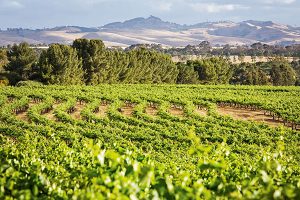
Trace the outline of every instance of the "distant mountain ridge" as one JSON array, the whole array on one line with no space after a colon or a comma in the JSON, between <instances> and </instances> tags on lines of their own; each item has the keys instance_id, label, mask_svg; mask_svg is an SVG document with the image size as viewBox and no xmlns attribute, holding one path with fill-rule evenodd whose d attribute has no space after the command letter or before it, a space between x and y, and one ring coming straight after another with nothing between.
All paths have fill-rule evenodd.
<instances>
[{"instance_id":1,"label":"distant mountain ridge","mask_svg":"<svg viewBox=\"0 0 300 200\"><path fill-rule=\"evenodd\" d=\"M174 23L162 21L160 18L152 16L148 17L150 18L141 18L143 17L136 18L122 22L116 22L105 25L99 28L102 29L160 29L175 30L179 30L184 28L186 26Z\"/></svg>"},{"instance_id":2,"label":"distant mountain ridge","mask_svg":"<svg viewBox=\"0 0 300 200\"><path fill-rule=\"evenodd\" d=\"M9 29L4 31L0 31L0 45L6 45L14 43L27 42L34 44L40 44L61 43L68 44L77 38L101 39L109 46L118 46L125 47L133 44L152 43L161 44L165 46L185 46L189 44L193 45L205 40L215 45L220 44L220 45L227 44L235 45L250 44L257 42L262 42L268 44L276 44L283 45L300 43L300 27L297 27L275 23L271 21L259 21L251 20L240 22L225 21L215 22L207 22L190 25L185 25L164 21L157 17L151 16L147 18L140 17L120 22L109 23L103 26L94 28L75 26L63 26L51 28L34 30L26 29Z\"/></svg>"}]
</instances>

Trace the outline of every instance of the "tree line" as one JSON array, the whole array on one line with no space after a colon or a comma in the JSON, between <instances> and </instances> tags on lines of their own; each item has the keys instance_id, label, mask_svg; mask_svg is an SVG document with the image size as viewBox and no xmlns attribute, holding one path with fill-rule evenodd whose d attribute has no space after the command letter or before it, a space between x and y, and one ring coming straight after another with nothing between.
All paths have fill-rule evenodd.
<instances>
[{"instance_id":1,"label":"tree line","mask_svg":"<svg viewBox=\"0 0 300 200\"><path fill-rule=\"evenodd\" d=\"M139 49L126 52L122 51L115 51L107 50L101 40L76 39L72 45L51 44L48 49L41 52L37 52L26 43L22 43L18 45L13 45L10 49L1 50L0 56L2 71L0 79L4 80L8 80L11 85L13 85L20 81L34 80L46 84L73 85L79 85L83 84L90 85L95 85L103 83L176 83L176 79L178 74L178 70L176 65L169 55L143 49Z\"/></svg>"},{"instance_id":2,"label":"tree line","mask_svg":"<svg viewBox=\"0 0 300 200\"><path fill-rule=\"evenodd\" d=\"M291 63L282 57L278 57L269 62L249 63L233 64L228 61L229 60L222 57L212 57L210 58L193 61L187 61L187 64L179 63L177 64L183 73L179 73L178 83L209 84L224 84L247 85L270 85L279 86L300 85L300 61L294 61Z\"/></svg>"},{"instance_id":3,"label":"tree line","mask_svg":"<svg viewBox=\"0 0 300 200\"><path fill-rule=\"evenodd\" d=\"M41 51L30 47L27 43L16 44L8 48L0 49L0 85L15 85L21 81L33 81L45 84L72 85L97 85L103 83L150 83L159 84L163 83L176 84L232 84L255 85L300 85L300 61L295 61L291 63L280 57L266 63L249 63L233 64L227 59L223 57L214 57L183 63L174 63L169 55L154 50L150 50L146 48L136 48L128 50L113 49L107 49L101 40L76 39L72 45L53 44L47 49Z\"/></svg>"},{"instance_id":4,"label":"tree line","mask_svg":"<svg viewBox=\"0 0 300 200\"><path fill-rule=\"evenodd\" d=\"M174 56L192 55L201 56L236 56L242 59L246 56L257 57L274 57L278 56L291 57L300 57L300 44L295 44L283 46L281 45L271 45L260 43L260 42L249 45L243 45L233 46L228 44L226 45L213 47L208 41L203 41L197 45L188 45L182 48L175 47L169 48L163 48L163 46L159 44L136 44L129 47L126 49L129 50L136 49L141 47L149 49L154 50Z\"/></svg>"}]
</instances>

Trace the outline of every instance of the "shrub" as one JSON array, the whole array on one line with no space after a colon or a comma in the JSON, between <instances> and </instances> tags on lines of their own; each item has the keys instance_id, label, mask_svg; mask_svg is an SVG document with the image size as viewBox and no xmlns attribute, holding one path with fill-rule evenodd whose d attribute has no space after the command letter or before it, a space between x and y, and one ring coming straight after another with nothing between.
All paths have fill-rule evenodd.
<instances>
[{"instance_id":1,"label":"shrub","mask_svg":"<svg viewBox=\"0 0 300 200\"><path fill-rule=\"evenodd\" d=\"M9 85L9 80L4 78L5 79L0 79L0 86L5 86Z\"/></svg>"},{"instance_id":2,"label":"shrub","mask_svg":"<svg viewBox=\"0 0 300 200\"><path fill-rule=\"evenodd\" d=\"M43 84L39 82L35 81L20 81L15 85L18 87L24 86L31 87L36 87L44 85Z\"/></svg>"}]
</instances>

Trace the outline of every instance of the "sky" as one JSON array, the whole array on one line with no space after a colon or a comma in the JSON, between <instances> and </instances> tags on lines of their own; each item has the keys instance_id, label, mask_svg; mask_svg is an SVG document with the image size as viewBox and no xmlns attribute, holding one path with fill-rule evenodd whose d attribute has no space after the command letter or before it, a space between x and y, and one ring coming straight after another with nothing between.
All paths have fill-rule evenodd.
<instances>
[{"instance_id":1,"label":"sky","mask_svg":"<svg viewBox=\"0 0 300 200\"><path fill-rule=\"evenodd\" d=\"M108 23L127 20L137 17L148 17L151 15L158 17L166 21L184 24L193 24L201 22L224 21L228 20L237 22L248 20L254 20L271 21L296 26L300 26L300 0L205 0L0 0L0 29L13 28L46 28L67 25L75 25L89 27L99 27Z\"/></svg>"}]
</instances>

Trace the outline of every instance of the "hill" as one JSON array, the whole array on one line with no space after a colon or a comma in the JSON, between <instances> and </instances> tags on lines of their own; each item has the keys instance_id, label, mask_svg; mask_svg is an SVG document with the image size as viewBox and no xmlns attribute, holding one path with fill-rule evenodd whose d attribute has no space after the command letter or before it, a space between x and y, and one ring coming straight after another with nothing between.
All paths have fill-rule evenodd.
<instances>
[{"instance_id":1,"label":"hill","mask_svg":"<svg viewBox=\"0 0 300 200\"><path fill-rule=\"evenodd\" d=\"M24 41L35 44L42 44L58 43L69 44L76 38L103 39L107 46L120 46L125 47L133 44L144 43L148 44L153 43L161 44L165 46L185 46L189 44L193 45L198 44L204 40L216 45L230 44L235 45L251 44L257 42L262 42L268 44L276 44L283 45L300 43L300 27L296 27L276 23L269 21L257 21L251 20L240 22L223 21L219 22L211 22L199 23L192 25L183 25L165 21L153 16L146 18L139 17L127 21L110 23L100 27L92 28L73 26L66 26L44 29L31 30L29 29L9 29L4 31L0 31L0 45L7 45Z\"/></svg>"}]
</instances>

